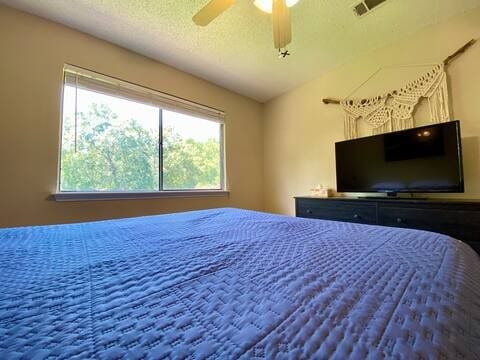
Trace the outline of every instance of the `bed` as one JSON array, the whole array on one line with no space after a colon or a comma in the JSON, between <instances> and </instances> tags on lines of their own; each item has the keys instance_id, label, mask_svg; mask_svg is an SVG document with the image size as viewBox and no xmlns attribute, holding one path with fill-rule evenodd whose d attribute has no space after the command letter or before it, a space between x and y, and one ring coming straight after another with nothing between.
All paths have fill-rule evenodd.
<instances>
[{"instance_id":1,"label":"bed","mask_svg":"<svg viewBox=\"0 0 480 360\"><path fill-rule=\"evenodd\" d=\"M303 219L237 209L224 208L164 215L75 224L0 229L0 359L89 358L107 359L216 358L340 359L391 358L426 359L477 359L480 353L480 257L464 243L440 234L421 231L329 221Z\"/></svg>"}]
</instances>

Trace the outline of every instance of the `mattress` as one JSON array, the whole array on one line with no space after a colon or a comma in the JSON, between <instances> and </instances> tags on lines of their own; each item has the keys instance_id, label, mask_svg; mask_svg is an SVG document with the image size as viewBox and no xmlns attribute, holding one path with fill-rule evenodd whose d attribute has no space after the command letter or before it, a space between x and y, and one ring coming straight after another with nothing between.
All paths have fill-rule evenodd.
<instances>
[{"instance_id":1,"label":"mattress","mask_svg":"<svg viewBox=\"0 0 480 360\"><path fill-rule=\"evenodd\" d=\"M62 358L135 359L190 358L367 359L395 358L416 359L476 359L480 353L480 258L466 244L446 236L422 231L288 217L244 210L225 208L146 217L64 225L1 229L0 234L0 359L49 359Z\"/></svg>"}]
</instances>

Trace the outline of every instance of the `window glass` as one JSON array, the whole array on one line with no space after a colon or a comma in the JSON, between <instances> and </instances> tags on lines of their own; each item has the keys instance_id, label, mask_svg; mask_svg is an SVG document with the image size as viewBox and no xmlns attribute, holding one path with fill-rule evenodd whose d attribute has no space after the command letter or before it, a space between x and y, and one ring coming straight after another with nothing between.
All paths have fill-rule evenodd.
<instances>
[{"instance_id":1,"label":"window glass","mask_svg":"<svg viewBox=\"0 0 480 360\"><path fill-rule=\"evenodd\" d=\"M59 190L65 192L132 192L174 190L209 190L222 189L223 180L223 123L164 109L159 106L147 105L148 97L144 103L138 102L144 100L137 95L134 99L130 99L123 93L118 96L100 90L77 86L71 81L64 85L62 140L61 146Z\"/></svg>"},{"instance_id":2,"label":"window glass","mask_svg":"<svg viewBox=\"0 0 480 360\"><path fill-rule=\"evenodd\" d=\"M62 191L146 191L159 190L159 109L154 107L78 88L77 95L75 88L66 85L64 96L64 111L61 162L61 179L60 183ZM78 114L75 120L75 107Z\"/></svg>"},{"instance_id":3,"label":"window glass","mask_svg":"<svg viewBox=\"0 0 480 360\"><path fill-rule=\"evenodd\" d=\"M163 111L163 186L165 190L198 189L221 189L220 181L221 157L221 123L205 120L199 118L170 111Z\"/></svg>"}]
</instances>

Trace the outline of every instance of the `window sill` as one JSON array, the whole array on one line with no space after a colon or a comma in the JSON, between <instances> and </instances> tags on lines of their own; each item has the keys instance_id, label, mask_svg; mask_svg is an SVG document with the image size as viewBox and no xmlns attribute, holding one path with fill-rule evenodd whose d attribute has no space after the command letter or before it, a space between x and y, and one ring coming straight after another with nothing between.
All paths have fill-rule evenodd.
<instances>
[{"instance_id":1,"label":"window sill","mask_svg":"<svg viewBox=\"0 0 480 360\"><path fill-rule=\"evenodd\" d=\"M140 199L161 198L184 197L200 197L223 196L228 196L230 191L222 190L188 190L186 191L168 191L146 192L60 192L52 194L53 199L58 202L75 201L86 201L109 200L123 200Z\"/></svg>"}]
</instances>

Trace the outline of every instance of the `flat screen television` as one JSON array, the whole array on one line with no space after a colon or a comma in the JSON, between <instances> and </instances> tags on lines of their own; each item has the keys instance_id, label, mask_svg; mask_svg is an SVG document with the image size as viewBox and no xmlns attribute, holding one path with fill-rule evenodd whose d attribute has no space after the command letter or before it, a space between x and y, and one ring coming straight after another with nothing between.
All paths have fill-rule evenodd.
<instances>
[{"instance_id":1,"label":"flat screen television","mask_svg":"<svg viewBox=\"0 0 480 360\"><path fill-rule=\"evenodd\" d=\"M335 144L337 192L382 192L392 196L397 193L464 192L460 128L459 120L444 123L431 125L395 132L338 142Z\"/></svg>"}]
</instances>

